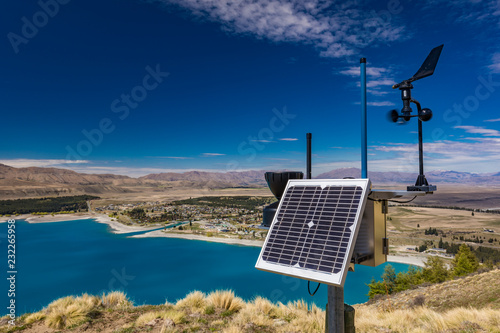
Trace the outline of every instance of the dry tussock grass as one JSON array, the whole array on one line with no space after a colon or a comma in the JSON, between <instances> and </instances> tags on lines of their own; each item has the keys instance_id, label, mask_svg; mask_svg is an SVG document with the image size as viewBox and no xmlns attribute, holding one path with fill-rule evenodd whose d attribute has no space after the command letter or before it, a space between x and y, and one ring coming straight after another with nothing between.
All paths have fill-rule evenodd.
<instances>
[{"instance_id":1,"label":"dry tussock grass","mask_svg":"<svg viewBox=\"0 0 500 333\"><path fill-rule=\"evenodd\" d=\"M394 332L417 333L460 332L474 332L478 331L493 332L500 332L500 310L488 309L458 308L443 312L437 312L431 309L425 307L421 307L413 309L403 309L391 311L385 311L369 307L362 306L356 310L356 315L355 324L358 332L389 332Z\"/></svg>"},{"instance_id":2,"label":"dry tussock grass","mask_svg":"<svg viewBox=\"0 0 500 333\"><path fill-rule=\"evenodd\" d=\"M210 293L207 298L208 303L212 305L216 308L228 311L235 312L239 311L241 309L246 305L244 301L240 298L235 296L233 290L224 290L226 291L217 290L217 291Z\"/></svg>"},{"instance_id":3,"label":"dry tussock grass","mask_svg":"<svg viewBox=\"0 0 500 333\"><path fill-rule=\"evenodd\" d=\"M242 331L240 327L236 325L232 325L226 328L221 332L225 333L241 333Z\"/></svg>"},{"instance_id":4,"label":"dry tussock grass","mask_svg":"<svg viewBox=\"0 0 500 333\"><path fill-rule=\"evenodd\" d=\"M88 320L90 313L103 307L111 307L113 308L125 306L130 306L131 302L127 299L126 295L120 292L111 292L101 297L84 294L78 297L72 296L63 297L50 303L46 308L36 313L28 315L24 318L23 323L28 325L43 320L48 327L56 329L62 329L76 326Z\"/></svg>"},{"instance_id":5,"label":"dry tussock grass","mask_svg":"<svg viewBox=\"0 0 500 333\"><path fill-rule=\"evenodd\" d=\"M142 332L149 322L163 333L216 330L228 333L239 332L299 332L304 333L325 332L325 312L314 305L308 305L303 299L286 304L280 303L275 304L261 297L257 297L247 304L240 298L236 297L232 291L216 291L207 295L195 290L182 299L178 300L175 305L169 303L155 307L137 318L131 319L129 325L122 327L135 332ZM368 332L429 333L500 332L500 309L486 307L481 309L460 307L446 310L436 310L426 305L410 309L394 307L392 311L375 304L356 306L356 328L358 333ZM116 318L123 317L123 306L130 306L130 302L124 294L115 292L98 297L85 294L78 297L71 296L62 298L53 302L45 309L37 313L25 316L20 319L25 325L43 320L49 327L60 330L72 327L92 319L95 311L113 310L107 312L111 314L116 310ZM162 321L167 319L174 321L175 327L164 324L160 327ZM140 314L144 309L137 308ZM209 307L213 311L206 311Z\"/></svg>"},{"instance_id":6,"label":"dry tussock grass","mask_svg":"<svg viewBox=\"0 0 500 333\"><path fill-rule=\"evenodd\" d=\"M294 329L299 332L307 333L320 332L325 332L325 312L313 304L309 309L306 303L302 300L300 301L291 303L287 306L294 314L293 319L291 320L289 325L286 329Z\"/></svg>"},{"instance_id":7,"label":"dry tussock grass","mask_svg":"<svg viewBox=\"0 0 500 333\"><path fill-rule=\"evenodd\" d=\"M258 331L261 329L270 329L274 332L301 332L303 333L324 332L325 328L325 312L314 305L310 306L303 300L289 302L286 306L282 303L274 304L268 300L261 297L257 297L251 302L246 304L233 319L225 332L237 331L242 332L246 326L251 325Z\"/></svg>"},{"instance_id":8,"label":"dry tussock grass","mask_svg":"<svg viewBox=\"0 0 500 333\"><path fill-rule=\"evenodd\" d=\"M55 329L59 329L68 328L82 323L87 320L87 316L88 310L87 306L81 306L81 304L74 303L66 307L61 306L55 307L46 315L45 322L47 326Z\"/></svg>"},{"instance_id":9,"label":"dry tussock grass","mask_svg":"<svg viewBox=\"0 0 500 333\"><path fill-rule=\"evenodd\" d=\"M24 319L24 323L27 324L31 324L38 321L45 319L46 315L42 312L36 312L38 313L33 313L29 315Z\"/></svg>"},{"instance_id":10,"label":"dry tussock grass","mask_svg":"<svg viewBox=\"0 0 500 333\"><path fill-rule=\"evenodd\" d=\"M207 304L206 295L199 291L194 291L189 294L183 299L178 300L175 306L178 309L186 309L191 312L196 313L202 312L205 308Z\"/></svg>"},{"instance_id":11,"label":"dry tussock grass","mask_svg":"<svg viewBox=\"0 0 500 333\"><path fill-rule=\"evenodd\" d=\"M125 293L117 291L112 291L114 292L110 292L107 294L103 294L101 298L102 305L107 308L118 309L123 309L128 308L133 305L132 304L132 303L128 298Z\"/></svg>"},{"instance_id":12,"label":"dry tussock grass","mask_svg":"<svg viewBox=\"0 0 500 333\"><path fill-rule=\"evenodd\" d=\"M169 319L173 321L176 325L184 322L186 315L184 312L175 310L165 310L163 311L156 311L150 312L143 314L136 319L135 324L137 326L144 326L148 323L156 319Z\"/></svg>"},{"instance_id":13,"label":"dry tussock grass","mask_svg":"<svg viewBox=\"0 0 500 333\"><path fill-rule=\"evenodd\" d=\"M82 323L88 320L88 314L101 305L101 301L98 297L85 294L77 297L69 296L59 299L49 304L49 305L46 309L27 317L32 323L38 320L45 319L45 324L49 327L59 329L71 327Z\"/></svg>"}]
</instances>

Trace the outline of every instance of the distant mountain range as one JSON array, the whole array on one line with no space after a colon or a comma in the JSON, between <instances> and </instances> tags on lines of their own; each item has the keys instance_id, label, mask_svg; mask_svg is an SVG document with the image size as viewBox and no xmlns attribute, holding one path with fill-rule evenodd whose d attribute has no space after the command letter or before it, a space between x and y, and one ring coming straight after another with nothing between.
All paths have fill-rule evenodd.
<instances>
[{"instance_id":1,"label":"distant mountain range","mask_svg":"<svg viewBox=\"0 0 500 333\"><path fill-rule=\"evenodd\" d=\"M190 188L205 189L267 187L263 171L227 172L228 173L194 171L182 173L167 173L151 174L138 178L109 174L84 174L66 169L33 167L23 168L16 168L0 164L0 199L12 198L86 194L100 195L114 193L123 193L140 192L146 190L164 191L169 188ZM448 183L472 184L481 185L500 185L500 173L483 174L449 171L433 171L426 174L428 181L433 184ZM374 184L379 185L404 183L405 184L413 184L417 175L413 173L369 172L369 177ZM361 170L354 168L342 168L318 175L314 178L325 179L337 179L347 177L357 178L361 176Z\"/></svg>"},{"instance_id":2,"label":"distant mountain range","mask_svg":"<svg viewBox=\"0 0 500 333\"><path fill-rule=\"evenodd\" d=\"M479 174L466 172L448 171L438 171L425 172L427 180L431 183L448 183L467 184L490 185L500 185L500 173L485 173ZM417 173L397 172L372 172L368 171L368 176L373 183L378 185L403 183L408 184L414 183L417 177ZM323 173L314 178L323 179L337 179L347 177L352 177L357 178L361 176L361 170L356 168L342 168Z\"/></svg>"}]
</instances>

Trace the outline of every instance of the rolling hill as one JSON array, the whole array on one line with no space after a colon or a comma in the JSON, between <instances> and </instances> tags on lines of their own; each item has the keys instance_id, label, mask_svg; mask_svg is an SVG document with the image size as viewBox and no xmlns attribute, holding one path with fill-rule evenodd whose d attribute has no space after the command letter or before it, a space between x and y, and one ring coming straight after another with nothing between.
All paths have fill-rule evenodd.
<instances>
[{"instance_id":1,"label":"rolling hill","mask_svg":"<svg viewBox=\"0 0 500 333\"><path fill-rule=\"evenodd\" d=\"M193 171L181 173L165 173L151 174L137 178L122 175L108 174L91 174L79 173L68 169L35 167L17 168L0 164L0 199L52 196L77 195L85 194L94 195L101 195L126 193L163 192L173 188L192 189L254 188L263 188L267 187L264 177L264 171L224 172L209 172ZM430 183L439 185L445 184L468 185L478 185L492 188L500 186L500 173L479 174L451 171L433 171L426 174ZM397 185L402 186L413 184L417 174L409 173L377 172L369 172L369 177L375 186ZM320 179L337 179L347 177L360 178L361 170L354 168L343 168L329 171L314 177Z\"/></svg>"}]
</instances>

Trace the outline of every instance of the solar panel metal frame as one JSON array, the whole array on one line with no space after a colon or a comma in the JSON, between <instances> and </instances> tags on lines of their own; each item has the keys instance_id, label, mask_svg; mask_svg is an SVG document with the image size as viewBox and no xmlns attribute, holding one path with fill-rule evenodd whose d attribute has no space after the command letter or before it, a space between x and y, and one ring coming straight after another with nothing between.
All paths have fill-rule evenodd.
<instances>
[{"instance_id":1,"label":"solar panel metal frame","mask_svg":"<svg viewBox=\"0 0 500 333\"><path fill-rule=\"evenodd\" d=\"M344 285L348 269L353 253L367 198L371 184L369 179L339 179L311 180L289 180L277 210L262 248L255 267L260 270L291 276L332 285L340 286ZM264 260L263 256L272 235L276 225L284 202L290 189L295 186L299 187L314 186L324 188L330 186L342 187L351 186L361 187L362 189L360 200L357 206L356 213L353 224L349 227L345 227L344 230L349 229L350 233L346 251L343 258L341 267L339 272L335 273L327 273L323 271L300 267ZM332 225L334 221L334 217L332 217ZM299 204L296 209L301 208ZM284 243L283 248L288 244Z\"/></svg>"}]
</instances>

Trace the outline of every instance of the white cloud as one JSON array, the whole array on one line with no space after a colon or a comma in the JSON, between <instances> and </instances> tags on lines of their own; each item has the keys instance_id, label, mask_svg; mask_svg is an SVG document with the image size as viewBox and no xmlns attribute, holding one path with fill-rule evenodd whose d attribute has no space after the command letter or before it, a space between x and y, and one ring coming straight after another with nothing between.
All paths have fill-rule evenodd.
<instances>
[{"instance_id":1,"label":"white cloud","mask_svg":"<svg viewBox=\"0 0 500 333\"><path fill-rule=\"evenodd\" d=\"M482 127L472 126L456 126L453 128L461 129L465 130L467 133L476 134L480 134L484 136L492 137L500 137L500 131L495 130L491 129L487 129Z\"/></svg>"},{"instance_id":2,"label":"white cloud","mask_svg":"<svg viewBox=\"0 0 500 333\"><path fill-rule=\"evenodd\" d=\"M460 0L427 0L427 10L434 10L438 9L437 6L448 6L447 15L454 18L454 21L459 23L464 22L475 25L480 24L499 24L498 19L500 15L500 2L497 0L470 0L466 1Z\"/></svg>"},{"instance_id":3,"label":"white cloud","mask_svg":"<svg viewBox=\"0 0 500 333\"><path fill-rule=\"evenodd\" d=\"M392 102L386 101L380 101L376 102L369 102L367 103L369 106L382 107L388 106L392 106L396 105Z\"/></svg>"},{"instance_id":4,"label":"white cloud","mask_svg":"<svg viewBox=\"0 0 500 333\"><path fill-rule=\"evenodd\" d=\"M298 138L281 138L278 140L283 141L298 141Z\"/></svg>"},{"instance_id":5,"label":"white cloud","mask_svg":"<svg viewBox=\"0 0 500 333\"><path fill-rule=\"evenodd\" d=\"M365 47L370 44L388 42L407 38L404 28L374 17L367 8L361 7L359 1L353 0L338 2L331 0L226 0L219 1L211 0L148 0L152 2L159 2L166 5L174 5L188 10L197 17L219 23L225 31L232 33L250 35L276 42L287 42L309 44L319 50L321 56L338 58L355 54L357 49Z\"/></svg>"},{"instance_id":6,"label":"white cloud","mask_svg":"<svg viewBox=\"0 0 500 333\"><path fill-rule=\"evenodd\" d=\"M203 153L202 156L207 157L223 156L225 156L225 154L217 153Z\"/></svg>"},{"instance_id":7,"label":"white cloud","mask_svg":"<svg viewBox=\"0 0 500 333\"><path fill-rule=\"evenodd\" d=\"M275 141L267 140L251 140L252 142L267 143L271 143Z\"/></svg>"},{"instance_id":8,"label":"white cloud","mask_svg":"<svg viewBox=\"0 0 500 333\"><path fill-rule=\"evenodd\" d=\"M496 118L498 119L494 119L484 120L484 122L500 122L500 118Z\"/></svg>"},{"instance_id":9,"label":"white cloud","mask_svg":"<svg viewBox=\"0 0 500 333\"><path fill-rule=\"evenodd\" d=\"M374 77L374 78L383 76L382 75L390 74L390 70L386 68L378 67L371 67L371 66L366 68L366 71L367 77ZM339 72L340 74L358 78L360 77L360 67L358 66L352 66L354 67L349 67L346 69L342 70Z\"/></svg>"},{"instance_id":10,"label":"white cloud","mask_svg":"<svg viewBox=\"0 0 500 333\"><path fill-rule=\"evenodd\" d=\"M495 53L492 57L492 61L489 67L494 73L500 73L500 53Z\"/></svg>"},{"instance_id":11,"label":"white cloud","mask_svg":"<svg viewBox=\"0 0 500 333\"><path fill-rule=\"evenodd\" d=\"M379 67L366 67L367 81L367 94L378 97L387 95L390 91L388 87L393 85L397 82L392 78L393 73L391 69L387 68ZM345 75L353 78L357 78L359 80L356 83L357 87L360 87L360 66L352 66L338 72L338 74ZM386 101L373 101L368 103L368 105L373 106L393 106L394 103ZM359 105L359 102L354 103Z\"/></svg>"},{"instance_id":12,"label":"white cloud","mask_svg":"<svg viewBox=\"0 0 500 333\"><path fill-rule=\"evenodd\" d=\"M481 135L478 137L466 137L459 141L454 141L448 140L429 142L424 142L424 161L426 170L432 170L441 169L474 172L498 172L498 166L500 163L500 132L495 130L472 126L458 126L454 128L465 130L466 133ZM377 170L395 170L399 172L413 172L417 170L418 164L418 147L417 143L411 144L395 143L370 147L383 153L389 153L382 159L369 161L370 168Z\"/></svg>"},{"instance_id":13,"label":"white cloud","mask_svg":"<svg viewBox=\"0 0 500 333\"><path fill-rule=\"evenodd\" d=\"M194 159L191 157L175 156L151 156L149 157L153 158L170 159L181 160Z\"/></svg>"},{"instance_id":14,"label":"white cloud","mask_svg":"<svg viewBox=\"0 0 500 333\"><path fill-rule=\"evenodd\" d=\"M391 86L397 83L392 79L384 78L381 79L368 81L367 82L367 88L372 88L390 86Z\"/></svg>"},{"instance_id":15,"label":"white cloud","mask_svg":"<svg viewBox=\"0 0 500 333\"><path fill-rule=\"evenodd\" d=\"M368 93L375 96L384 96L390 93L388 92L390 91L386 90L384 91L372 89L367 89L367 93Z\"/></svg>"},{"instance_id":16,"label":"white cloud","mask_svg":"<svg viewBox=\"0 0 500 333\"><path fill-rule=\"evenodd\" d=\"M90 161L84 160L76 160L54 159L4 159L0 161L0 163L17 168L34 167L67 167L71 165L75 165L86 164L90 163Z\"/></svg>"}]
</instances>

